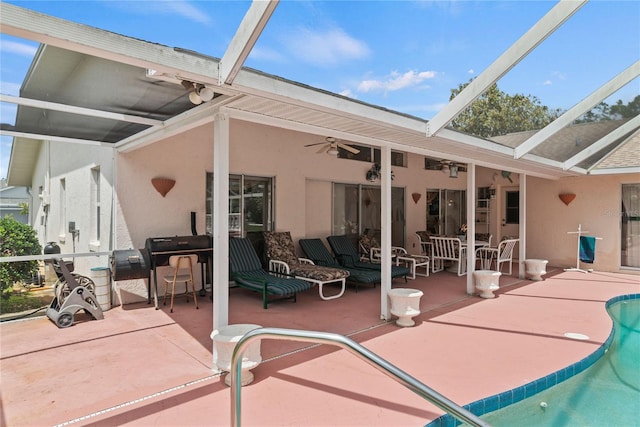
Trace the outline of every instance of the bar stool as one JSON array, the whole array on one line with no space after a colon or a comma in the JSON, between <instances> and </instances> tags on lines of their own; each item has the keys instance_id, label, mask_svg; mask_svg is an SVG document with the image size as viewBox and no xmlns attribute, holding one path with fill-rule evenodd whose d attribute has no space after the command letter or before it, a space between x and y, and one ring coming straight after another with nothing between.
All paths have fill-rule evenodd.
<instances>
[{"instance_id":1,"label":"bar stool","mask_svg":"<svg viewBox=\"0 0 640 427\"><path fill-rule=\"evenodd\" d=\"M197 309L199 308L198 305L193 277L193 264L198 262L198 256L193 254L191 255L174 255L169 258L169 265L174 269L173 274L164 276L165 288L164 305L166 305L166 301L169 285L171 285L171 299L170 312L173 312L175 289L176 282L185 282L185 291L184 295L189 296L189 282L191 285L194 301Z\"/></svg>"}]
</instances>

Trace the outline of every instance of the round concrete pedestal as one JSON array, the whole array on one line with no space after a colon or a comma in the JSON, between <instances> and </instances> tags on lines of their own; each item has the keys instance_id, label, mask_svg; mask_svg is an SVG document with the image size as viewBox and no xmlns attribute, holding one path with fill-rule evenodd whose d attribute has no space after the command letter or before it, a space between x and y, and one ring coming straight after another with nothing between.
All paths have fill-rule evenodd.
<instances>
[{"instance_id":1,"label":"round concrete pedestal","mask_svg":"<svg viewBox=\"0 0 640 427\"><path fill-rule=\"evenodd\" d=\"M420 299L424 293L420 290L407 288L396 288L390 290L388 293L391 303L391 314L398 317L396 323L398 326L407 327L414 326L415 322L411 319L420 313Z\"/></svg>"},{"instance_id":2,"label":"round concrete pedestal","mask_svg":"<svg viewBox=\"0 0 640 427\"><path fill-rule=\"evenodd\" d=\"M525 272L526 278L535 281L543 281L542 275L546 274L546 266L549 260L537 259L524 259L525 268Z\"/></svg>"},{"instance_id":3,"label":"round concrete pedestal","mask_svg":"<svg viewBox=\"0 0 640 427\"><path fill-rule=\"evenodd\" d=\"M214 363L218 369L225 371L230 372L233 351L238 341L247 333L263 326L254 324L232 324L221 328L212 332L211 337L214 343ZM249 371L261 363L261 357L260 340L254 342L245 349L241 363L241 373L240 384L244 386L251 383L255 376ZM231 386L231 374L225 375L225 384Z\"/></svg>"},{"instance_id":4,"label":"round concrete pedestal","mask_svg":"<svg viewBox=\"0 0 640 427\"><path fill-rule=\"evenodd\" d=\"M500 272L489 270L478 270L473 272L475 287L480 293L480 297L485 298L494 298L495 296L492 292L499 289L499 277L502 276Z\"/></svg>"}]
</instances>

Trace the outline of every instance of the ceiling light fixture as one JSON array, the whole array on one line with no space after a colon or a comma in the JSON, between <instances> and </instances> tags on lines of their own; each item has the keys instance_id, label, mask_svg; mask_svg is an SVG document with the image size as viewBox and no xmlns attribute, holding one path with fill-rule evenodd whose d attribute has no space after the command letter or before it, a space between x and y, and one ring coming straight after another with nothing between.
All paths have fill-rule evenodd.
<instances>
[{"instance_id":1,"label":"ceiling light fixture","mask_svg":"<svg viewBox=\"0 0 640 427\"><path fill-rule=\"evenodd\" d=\"M326 152L326 154L337 156L339 153L337 147L333 146L331 146Z\"/></svg>"}]
</instances>

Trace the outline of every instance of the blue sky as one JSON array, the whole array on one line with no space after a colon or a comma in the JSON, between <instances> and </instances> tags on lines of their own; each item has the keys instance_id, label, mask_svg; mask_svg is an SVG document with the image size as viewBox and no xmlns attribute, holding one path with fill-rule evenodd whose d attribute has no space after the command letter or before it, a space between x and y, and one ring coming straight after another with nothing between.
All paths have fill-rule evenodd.
<instances>
[{"instance_id":1,"label":"blue sky","mask_svg":"<svg viewBox=\"0 0 640 427\"><path fill-rule=\"evenodd\" d=\"M259 70L367 102L427 119L431 118L449 99L451 89L479 74L555 5L555 1L297 1L281 0L245 65ZM640 58L640 2L592 0L497 83L504 92L533 95L550 108L568 109ZM54 16L160 44L188 49L216 57L222 56L249 5L248 1L187 1L139 0L132 1L7 1L19 6ZM0 46L0 91L4 94L17 95L37 47L33 42L2 35ZM628 102L640 93L640 83L638 78L606 101L613 104L618 99ZM6 176L11 138L2 137L0 148L0 178ZM0 114L2 123L14 123L15 107L2 103Z\"/></svg>"}]
</instances>

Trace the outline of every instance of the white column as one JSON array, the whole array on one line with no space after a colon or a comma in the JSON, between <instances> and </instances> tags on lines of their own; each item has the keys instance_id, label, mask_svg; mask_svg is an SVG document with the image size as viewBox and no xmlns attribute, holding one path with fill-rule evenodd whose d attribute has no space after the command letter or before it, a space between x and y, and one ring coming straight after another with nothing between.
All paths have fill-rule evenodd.
<instances>
[{"instance_id":1,"label":"white column","mask_svg":"<svg viewBox=\"0 0 640 427\"><path fill-rule=\"evenodd\" d=\"M391 176L391 149L387 145L381 148L381 243L381 274L382 278L381 287L381 319L388 320L390 317L390 310L388 300L388 293L391 288L391 266L392 262L391 257L391 190L392 183Z\"/></svg>"},{"instance_id":2,"label":"white column","mask_svg":"<svg viewBox=\"0 0 640 427\"><path fill-rule=\"evenodd\" d=\"M519 254L518 267L519 265L518 275L521 279L525 277L524 272L524 261L526 258L526 219L527 217L526 212L527 206L526 199L527 195L526 188L527 175L523 173L520 173L519 180L519 192L520 196L519 201Z\"/></svg>"},{"instance_id":3,"label":"white column","mask_svg":"<svg viewBox=\"0 0 640 427\"><path fill-rule=\"evenodd\" d=\"M214 122L213 195L213 205L212 209L213 215L213 282L212 286L213 304L213 331L228 324L229 266L229 236L228 232L229 196L229 113L219 112L215 114Z\"/></svg>"},{"instance_id":4,"label":"white column","mask_svg":"<svg viewBox=\"0 0 640 427\"><path fill-rule=\"evenodd\" d=\"M466 281L467 293L471 296L475 290L473 278L473 272L475 268L475 225L476 187L476 171L475 164L469 163L467 165L467 192L466 196L467 204L467 256Z\"/></svg>"}]
</instances>

